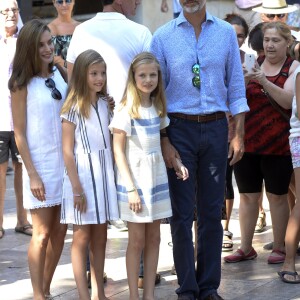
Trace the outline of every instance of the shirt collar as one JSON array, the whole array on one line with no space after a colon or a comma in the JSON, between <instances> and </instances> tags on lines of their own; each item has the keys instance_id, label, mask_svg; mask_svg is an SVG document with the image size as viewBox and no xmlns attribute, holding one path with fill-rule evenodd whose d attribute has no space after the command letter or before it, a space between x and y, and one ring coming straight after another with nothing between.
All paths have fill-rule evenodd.
<instances>
[{"instance_id":1,"label":"shirt collar","mask_svg":"<svg viewBox=\"0 0 300 300\"><path fill-rule=\"evenodd\" d=\"M101 13L96 13L98 14L94 17L97 19L106 20L125 20L127 19L126 16L120 13L116 12L99 12Z\"/></svg>"},{"instance_id":2,"label":"shirt collar","mask_svg":"<svg viewBox=\"0 0 300 300\"><path fill-rule=\"evenodd\" d=\"M180 14L176 19L176 25L178 26L183 23L188 22L183 13L183 9ZM210 13L206 11L206 21L209 21L214 22L214 18L213 17Z\"/></svg>"}]
</instances>

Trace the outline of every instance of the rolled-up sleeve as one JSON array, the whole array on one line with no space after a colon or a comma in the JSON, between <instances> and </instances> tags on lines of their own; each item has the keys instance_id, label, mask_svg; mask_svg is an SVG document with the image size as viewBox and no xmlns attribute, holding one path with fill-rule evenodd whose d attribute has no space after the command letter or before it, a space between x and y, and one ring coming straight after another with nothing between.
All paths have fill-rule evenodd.
<instances>
[{"instance_id":1,"label":"rolled-up sleeve","mask_svg":"<svg viewBox=\"0 0 300 300\"><path fill-rule=\"evenodd\" d=\"M229 110L233 116L237 114L249 111L247 103L244 78L241 63L239 59L240 57L240 51L238 47L236 35L233 29L230 36L231 41L229 45L230 49L228 56L227 64L226 68L227 68L226 72L227 84L227 95Z\"/></svg>"}]
</instances>

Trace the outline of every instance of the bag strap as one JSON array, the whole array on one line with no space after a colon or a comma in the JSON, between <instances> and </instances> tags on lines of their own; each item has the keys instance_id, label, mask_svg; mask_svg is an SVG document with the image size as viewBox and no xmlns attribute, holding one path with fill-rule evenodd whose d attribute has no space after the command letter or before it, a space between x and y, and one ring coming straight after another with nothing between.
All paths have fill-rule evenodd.
<instances>
[{"instance_id":1,"label":"bag strap","mask_svg":"<svg viewBox=\"0 0 300 300\"><path fill-rule=\"evenodd\" d=\"M280 113L285 120L289 122L290 121L290 117L281 107L273 98L269 93L263 90L263 92L267 97L270 103L273 107L276 110Z\"/></svg>"}]
</instances>

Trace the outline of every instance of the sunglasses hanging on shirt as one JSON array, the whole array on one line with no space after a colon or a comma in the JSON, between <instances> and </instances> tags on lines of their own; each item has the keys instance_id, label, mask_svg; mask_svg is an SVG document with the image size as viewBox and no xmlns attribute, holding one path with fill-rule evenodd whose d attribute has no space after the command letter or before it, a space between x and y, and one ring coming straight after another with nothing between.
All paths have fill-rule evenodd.
<instances>
[{"instance_id":1,"label":"sunglasses hanging on shirt","mask_svg":"<svg viewBox=\"0 0 300 300\"><path fill-rule=\"evenodd\" d=\"M56 87L54 80L50 78L48 78L45 80L45 84L47 88L51 89L51 95L53 99L57 100L61 100L62 98L62 96L60 92Z\"/></svg>"},{"instance_id":2,"label":"sunglasses hanging on shirt","mask_svg":"<svg viewBox=\"0 0 300 300\"><path fill-rule=\"evenodd\" d=\"M192 82L193 86L200 89L200 84L201 86L200 79L200 66L198 61L197 59L197 63L195 63L192 67L192 71L195 76L193 77Z\"/></svg>"}]
</instances>

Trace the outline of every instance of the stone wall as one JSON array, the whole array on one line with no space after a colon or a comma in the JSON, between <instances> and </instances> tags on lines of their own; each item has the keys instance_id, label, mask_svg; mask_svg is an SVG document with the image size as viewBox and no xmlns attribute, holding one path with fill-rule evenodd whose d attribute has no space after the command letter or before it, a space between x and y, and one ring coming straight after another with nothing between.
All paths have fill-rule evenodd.
<instances>
[{"instance_id":1,"label":"stone wall","mask_svg":"<svg viewBox=\"0 0 300 300\"><path fill-rule=\"evenodd\" d=\"M166 13L162 13L160 9L161 4L161 0L143 0L137 11L136 16L132 19L137 22L143 24L149 28L152 33L159 27L169 21L173 17L172 0L167 0L169 8L169 11ZM234 0L207 0L207 10L212 14L220 18L224 18L225 15L233 11L234 4Z\"/></svg>"}]
</instances>

